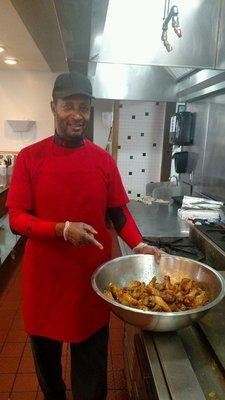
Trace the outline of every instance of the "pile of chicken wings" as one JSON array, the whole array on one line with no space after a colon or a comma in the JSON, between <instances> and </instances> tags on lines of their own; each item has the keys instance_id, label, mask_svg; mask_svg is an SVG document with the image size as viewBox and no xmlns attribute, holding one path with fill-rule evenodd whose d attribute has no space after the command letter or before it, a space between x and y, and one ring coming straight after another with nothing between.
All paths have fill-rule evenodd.
<instances>
[{"instance_id":1,"label":"pile of chicken wings","mask_svg":"<svg viewBox=\"0 0 225 400\"><path fill-rule=\"evenodd\" d=\"M145 311L164 312L173 312L184 311L200 307L206 304L209 300L206 291L202 289L196 281L188 278L184 278L179 282L171 282L170 276L164 276L163 282L157 282L156 277L153 277L151 281L147 284L139 281L132 281L125 287L121 288L112 283L107 286L104 292L107 296L126 306L140 309Z\"/></svg>"}]
</instances>

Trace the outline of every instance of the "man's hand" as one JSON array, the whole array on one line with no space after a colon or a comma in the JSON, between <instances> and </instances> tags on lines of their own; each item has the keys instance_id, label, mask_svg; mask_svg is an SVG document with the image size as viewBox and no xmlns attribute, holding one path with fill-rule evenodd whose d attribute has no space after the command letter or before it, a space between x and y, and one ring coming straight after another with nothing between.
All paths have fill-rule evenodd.
<instances>
[{"instance_id":1,"label":"man's hand","mask_svg":"<svg viewBox=\"0 0 225 400\"><path fill-rule=\"evenodd\" d=\"M66 240L67 240L76 246L80 246L89 244L93 244L101 250L103 249L103 246L96 240L94 236L97 234L97 231L91 226L85 223L81 222L69 222L65 235L66 235ZM57 224L56 227L56 232L57 236L63 236L63 232L65 227L65 224Z\"/></svg>"},{"instance_id":2,"label":"man's hand","mask_svg":"<svg viewBox=\"0 0 225 400\"><path fill-rule=\"evenodd\" d=\"M133 250L135 254L147 254L154 255L155 257L156 262L159 263L160 259L162 254L166 254L163 251L154 246L150 246L144 243L140 243L140 244L136 246Z\"/></svg>"}]
</instances>

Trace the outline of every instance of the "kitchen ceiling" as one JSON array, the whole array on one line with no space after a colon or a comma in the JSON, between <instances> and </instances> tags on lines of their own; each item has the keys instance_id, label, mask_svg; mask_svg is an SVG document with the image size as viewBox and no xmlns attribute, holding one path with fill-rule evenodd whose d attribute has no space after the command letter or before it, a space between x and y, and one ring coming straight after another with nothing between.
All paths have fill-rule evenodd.
<instances>
[{"instance_id":1,"label":"kitchen ceiling","mask_svg":"<svg viewBox=\"0 0 225 400\"><path fill-rule=\"evenodd\" d=\"M0 70L28 70L49 71L50 67L49 66L27 29L9 0L1 0L0 27L0 45L5 46L5 51L0 54ZM4 63L5 57L14 58L18 60L18 64L14 66L9 66Z\"/></svg>"},{"instance_id":2,"label":"kitchen ceiling","mask_svg":"<svg viewBox=\"0 0 225 400\"><path fill-rule=\"evenodd\" d=\"M57 72L69 69L76 69L81 71L86 74L88 70L88 63L91 56L92 37L95 41L95 36L98 31L102 32L104 28L105 18L108 4L108 0L39 0L35 1L21 0L11 0L12 4L27 28L43 56L46 60L52 71Z\"/></svg>"},{"instance_id":3,"label":"kitchen ceiling","mask_svg":"<svg viewBox=\"0 0 225 400\"><path fill-rule=\"evenodd\" d=\"M66 54L59 24L58 18L53 0L38 0L34 1L26 0L11 0L11 2L22 21L42 54L43 57L46 61L51 71L55 72L67 70ZM9 0L3 0L9 3Z\"/></svg>"}]
</instances>

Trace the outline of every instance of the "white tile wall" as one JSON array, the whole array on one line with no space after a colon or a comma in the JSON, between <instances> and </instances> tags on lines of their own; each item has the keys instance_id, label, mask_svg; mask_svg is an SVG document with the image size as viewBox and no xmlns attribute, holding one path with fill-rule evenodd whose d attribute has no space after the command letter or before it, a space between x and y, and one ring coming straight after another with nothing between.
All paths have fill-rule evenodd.
<instances>
[{"instance_id":1,"label":"white tile wall","mask_svg":"<svg viewBox=\"0 0 225 400\"><path fill-rule=\"evenodd\" d=\"M165 102L159 102L121 101L120 106L119 137L118 160L118 165L125 187L130 198L136 198L145 193L145 187L148 182L156 182L160 180L161 162L162 155L163 135L165 108Z\"/></svg>"}]
</instances>

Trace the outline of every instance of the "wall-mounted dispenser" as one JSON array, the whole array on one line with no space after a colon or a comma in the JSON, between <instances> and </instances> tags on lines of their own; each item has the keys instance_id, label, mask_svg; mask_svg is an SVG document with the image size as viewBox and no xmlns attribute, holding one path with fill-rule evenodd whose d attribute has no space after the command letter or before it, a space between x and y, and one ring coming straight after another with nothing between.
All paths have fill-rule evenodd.
<instances>
[{"instance_id":1,"label":"wall-mounted dispenser","mask_svg":"<svg viewBox=\"0 0 225 400\"><path fill-rule=\"evenodd\" d=\"M193 145L194 129L194 114L190 112L186 111L182 111L177 113L171 117L170 125L170 129L169 140L171 144L181 146Z\"/></svg>"},{"instance_id":2,"label":"wall-mounted dispenser","mask_svg":"<svg viewBox=\"0 0 225 400\"><path fill-rule=\"evenodd\" d=\"M188 152L186 151L180 151L182 152L177 152L172 156L172 160L173 158L175 162L175 169L176 173L186 173L188 168Z\"/></svg>"},{"instance_id":3,"label":"wall-mounted dispenser","mask_svg":"<svg viewBox=\"0 0 225 400\"><path fill-rule=\"evenodd\" d=\"M7 121L15 133L16 132L28 132L36 122L37 121L29 120L7 120Z\"/></svg>"}]
</instances>

